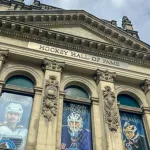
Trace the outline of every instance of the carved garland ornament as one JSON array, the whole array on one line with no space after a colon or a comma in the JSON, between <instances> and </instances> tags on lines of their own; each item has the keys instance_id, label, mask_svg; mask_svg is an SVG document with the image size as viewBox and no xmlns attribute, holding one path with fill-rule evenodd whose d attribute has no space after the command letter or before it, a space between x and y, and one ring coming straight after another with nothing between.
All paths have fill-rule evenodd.
<instances>
[{"instance_id":1,"label":"carved garland ornament","mask_svg":"<svg viewBox=\"0 0 150 150\"><path fill-rule=\"evenodd\" d=\"M115 101L115 96L114 92L112 92L110 87L109 86L105 86L105 90L103 90L104 101L105 121L108 125L109 129L112 131L117 131L119 124L117 109Z\"/></svg>"},{"instance_id":2,"label":"carved garland ornament","mask_svg":"<svg viewBox=\"0 0 150 150\"><path fill-rule=\"evenodd\" d=\"M57 113L57 109L58 93L58 89L59 83L60 82L56 81L56 77L54 76L49 76L49 80L46 80L45 85L45 89L43 102L42 113L44 117L45 117L47 122L52 121L56 115Z\"/></svg>"}]
</instances>

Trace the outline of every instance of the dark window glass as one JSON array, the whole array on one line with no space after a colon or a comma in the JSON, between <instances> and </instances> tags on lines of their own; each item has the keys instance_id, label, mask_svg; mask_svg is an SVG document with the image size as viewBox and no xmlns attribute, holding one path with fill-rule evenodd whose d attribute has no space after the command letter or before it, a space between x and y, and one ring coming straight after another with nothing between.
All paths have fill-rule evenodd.
<instances>
[{"instance_id":1,"label":"dark window glass","mask_svg":"<svg viewBox=\"0 0 150 150\"><path fill-rule=\"evenodd\" d=\"M140 107L136 100L130 96L125 94L121 94L117 96L119 97L117 99L120 103L122 105L134 107L140 108Z\"/></svg>"},{"instance_id":2,"label":"dark window glass","mask_svg":"<svg viewBox=\"0 0 150 150\"><path fill-rule=\"evenodd\" d=\"M72 86L70 86L65 89L66 95L67 95L71 96L76 97L89 98L89 96L87 92L82 88L78 86L74 85Z\"/></svg>"},{"instance_id":3,"label":"dark window glass","mask_svg":"<svg viewBox=\"0 0 150 150\"><path fill-rule=\"evenodd\" d=\"M34 86L34 84L32 80L25 76L20 75L16 75L11 77L6 81L6 84L14 85L28 88L33 88Z\"/></svg>"},{"instance_id":4,"label":"dark window glass","mask_svg":"<svg viewBox=\"0 0 150 150\"><path fill-rule=\"evenodd\" d=\"M62 129L61 146L61 150L92 150L92 142L91 125L90 106L83 105L79 104L76 104L68 102L64 102L63 114Z\"/></svg>"}]
</instances>

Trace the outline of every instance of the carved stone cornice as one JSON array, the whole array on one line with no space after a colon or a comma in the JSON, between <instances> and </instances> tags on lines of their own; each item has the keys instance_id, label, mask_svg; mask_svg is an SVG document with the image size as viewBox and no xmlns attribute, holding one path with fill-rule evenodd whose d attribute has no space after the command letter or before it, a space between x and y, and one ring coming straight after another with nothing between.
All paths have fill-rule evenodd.
<instances>
[{"instance_id":1,"label":"carved stone cornice","mask_svg":"<svg viewBox=\"0 0 150 150\"><path fill-rule=\"evenodd\" d=\"M140 86L142 91L146 94L150 89L150 81L146 79L145 79L143 83L142 82Z\"/></svg>"},{"instance_id":2,"label":"carved stone cornice","mask_svg":"<svg viewBox=\"0 0 150 150\"><path fill-rule=\"evenodd\" d=\"M116 78L116 73L112 72L110 72L107 70L104 71L102 70L97 69L96 74L94 78L94 79L97 84L101 81L114 82L115 76Z\"/></svg>"},{"instance_id":3,"label":"carved stone cornice","mask_svg":"<svg viewBox=\"0 0 150 150\"><path fill-rule=\"evenodd\" d=\"M98 30L98 32L96 33L103 35L104 38L109 40L120 45L125 45L125 46L139 50L147 51L150 47L149 45L132 36L132 35L128 33L124 30L114 26L111 23L95 17L84 11L80 10L76 11L72 10L63 10L63 14L61 9L61 14L58 14L59 10L57 8L57 10L49 12L48 11L42 12L42 16L41 13L41 11L35 11L37 12L32 11L28 12L28 14L26 15L31 16L27 18L29 19L23 19L27 16L25 16L23 11L21 12L19 12L20 21L23 22L31 23L37 25L37 20L39 25L39 23L47 24L50 22L55 22L55 24L57 24L68 21L68 25L71 22L81 21L80 22L85 25L84 26L88 25L92 30ZM13 12L13 14L11 17L11 11L9 15L11 20L12 17L14 21L15 17L18 17L18 13ZM2 17L7 17L8 14L6 14Z\"/></svg>"},{"instance_id":4,"label":"carved stone cornice","mask_svg":"<svg viewBox=\"0 0 150 150\"><path fill-rule=\"evenodd\" d=\"M50 60L45 58L44 61L44 65L42 67L43 70L49 70L53 71L62 72L63 68L64 70L65 63L63 62L59 62L55 60Z\"/></svg>"},{"instance_id":5,"label":"carved stone cornice","mask_svg":"<svg viewBox=\"0 0 150 150\"><path fill-rule=\"evenodd\" d=\"M68 49L71 49L79 52L88 53L98 56L107 57L112 58L130 63L137 64L142 66L146 66L150 67L150 62L149 58L150 54L148 52L144 51L140 51L119 46L92 40L79 37L67 34L54 31L42 28L38 28L38 27L25 24L21 24L17 22L12 21L3 19L1 20L0 18L0 34L8 35L10 37L14 37L14 36L28 39L29 40L33 40L37 42L40 42L45 43L49 45L50 44L57 46L64 47ZM11 27L11 29L9 28L7 27Z\"/></svg>"}]
</instances>

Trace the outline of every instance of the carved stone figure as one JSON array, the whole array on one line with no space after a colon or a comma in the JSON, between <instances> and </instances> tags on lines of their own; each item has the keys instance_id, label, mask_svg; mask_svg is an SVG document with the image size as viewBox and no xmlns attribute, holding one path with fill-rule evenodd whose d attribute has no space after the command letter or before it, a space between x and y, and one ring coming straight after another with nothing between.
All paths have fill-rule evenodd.
<instances>
[{"instance_id":1,"label":"carved stone figure","mask_svg":"<svg viewBox=\"0 0 150 150\"><path fill-rule=\"evenodd\" d=\"M57 112L57 108L58 92L58 85L59 85L58 81L57 81L55 76L50 76L48 81L47 79L45 82L45 89L43 103L42 113L46 119L46 121L52 121L54 117L55 115L56 117Z\"/></svg>"},{"instance_id":2,"label":"carved stone figure","mask_svg":"<svg viewBox=\"0 0 150 150\"><path fill-rule=\"evenodd\" d=\"M105 117L105 121L108 125L109 129L112 131L117 131L119 124L117 109L115 101L115 96L114 92L112 92L110 87L108 86L106 86L104 92L103 90L104 101L104 105Z\"/></svg>"}]
</instances>

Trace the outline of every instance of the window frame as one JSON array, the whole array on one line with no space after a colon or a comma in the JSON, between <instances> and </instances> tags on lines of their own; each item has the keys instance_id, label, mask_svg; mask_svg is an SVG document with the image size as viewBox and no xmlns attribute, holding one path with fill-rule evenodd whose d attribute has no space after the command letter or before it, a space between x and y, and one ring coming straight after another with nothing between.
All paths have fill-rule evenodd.
<instances>
[{"instance_id":1,"label":"window frame","mask_svg":"<svg viewBox=\"0 0 150 150\"><path fill-rule=\"evenodd\" d=\"M146 140L148 148L150 148L150 145L148 141L148 134L147 136L148 132L145 124L145 120L143 116L144 114L144 113L140 104L139 103L140 108L129 106L125 105L121 105L119 101L118 102L118 98L119 94L117 96L117 102L119 113L119 117L121 117L120 114L120 112L130 113L140 115L141 117L142 122L144 131L145 133ZM132 97L133 96L129 95L130 96L138 103L138 100L137 102L136 98ZM122 128L122 124L121 127L121 133L123 134ZM120 125L121 123L121 118L120 120ZM127 93L126 95L128 95ZM122 137L123 139L123 136Z\"/></svg>"}]
</instances>

